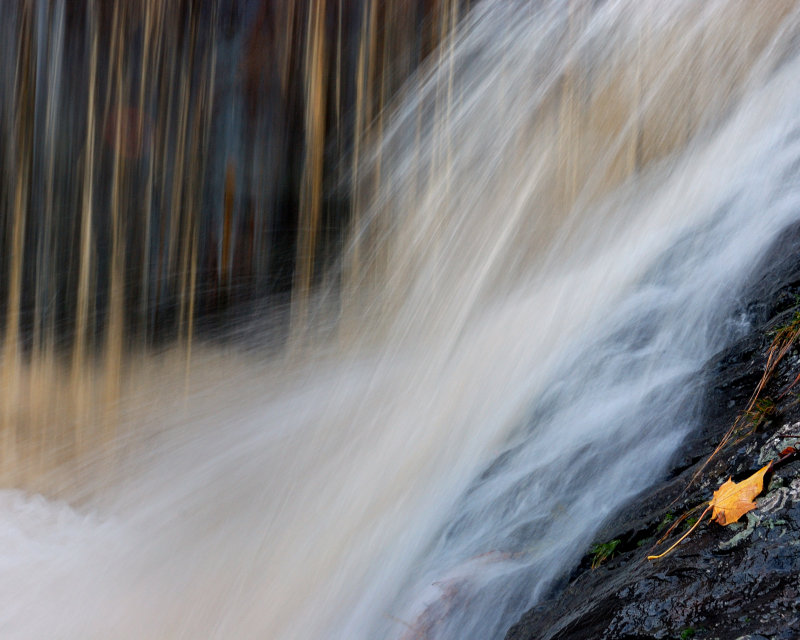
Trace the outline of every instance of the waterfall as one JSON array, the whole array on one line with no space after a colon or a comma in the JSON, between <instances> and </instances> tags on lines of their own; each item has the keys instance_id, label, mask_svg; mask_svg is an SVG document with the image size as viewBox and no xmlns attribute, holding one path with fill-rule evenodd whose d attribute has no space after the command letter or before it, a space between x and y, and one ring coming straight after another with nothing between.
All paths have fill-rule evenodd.
<instances>
[{"instance_id":1,"label":"waterfall","mask_svg":"<svg viewBox=\"0 0 800 640\"><path fill-rule=\"evenodd\" d=\"M800 4L793 2L607 0L603 2L484 0L451 21L452 27L381 112L380 134L366 135L330 189L348 189L354 206L350 231L321 277L311 277L314 248L299 250L291 320L281 350L261 335L258 310L226 341L193 342L185 334L172 349L118 349L97 359L89 349L77 361L92 379L115 375L114 432L78 436L80 462L41 471L52 489L38 495L10 482L0 494L0 633L9 638L422 638L498 638L576 564L607 517L663 475L680 441L699 424L703 400L699 371L711 356L743 334L749 321L739 294L756 264L786 228L800 218ZM19 385L24 355L16 346L17 321L6 320L5 387ZM3 181L7 248L19 234L13 187L28 176ZM189 266L200 219L177 217L178 253ZM75 360L30 366L29 376L75 376ZM10 279L3 290L13 310L18 281L13 258L3 258ZM78 446L51 428L35 446ZM322 175L309 167L302 189L311 203ZM4 161L26 154L20 141Z\"/></svg>"}]
</instances>

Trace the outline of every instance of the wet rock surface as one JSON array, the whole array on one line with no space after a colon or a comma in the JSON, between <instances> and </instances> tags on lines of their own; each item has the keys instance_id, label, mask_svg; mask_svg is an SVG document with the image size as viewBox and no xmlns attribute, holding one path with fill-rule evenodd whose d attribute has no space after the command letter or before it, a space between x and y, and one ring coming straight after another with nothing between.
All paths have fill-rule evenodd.
<instances>
[{"instance_id":1,"label":"wet rock surface","mask_svg":"<svg viewBox=\"0 0 800 640\"><path fill-rule=\"evenodd\" d=\"M656 546L656 541L685 513L699 506L691 515L697 517L714 492L729 476L739 482L776 457L786 447L800 442L800 381L793 385L800 374L800 337L788 352L759 396L770 400L744 419L735 443L718 453L695 482L691 482L726 432L745 409L764 372L768 350L777 329L800 318L800 242L800 232L795 228L768 254L743 296L743 308L749 319L749 329L743 338L708 362L698 381L706 390L702 427L682 445L669 475L606 523L595 539L600 543L619 540L612 557L592 570L593 554L587 553L569 577L565 587L527 613L507 632L506 640L641 640L650 639L787 640L800 638L800 457L791 458L772 472L768 487L756 501L757 508L727 527L705 521L670 554L659 560L649 561L646 556L662 552L691 526L691 518L678 523L667 543Z\"/></svg>"}]
</instances>

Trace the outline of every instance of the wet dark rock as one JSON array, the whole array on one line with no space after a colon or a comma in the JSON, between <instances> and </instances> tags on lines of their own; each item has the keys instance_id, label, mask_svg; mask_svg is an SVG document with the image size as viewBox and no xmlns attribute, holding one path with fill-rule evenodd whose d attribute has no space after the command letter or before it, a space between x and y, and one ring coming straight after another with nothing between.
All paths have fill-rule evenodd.
<instances>
[{"instance_id":1,"label":"wet dark rock","mask_svg":"<svg viewBox=\"0 0 800 640\"><path fill-rule=\"evenodd\" d=\"M758 507L733 525L701 524L674 552L658 561L648 561L654 542L677 516L709 500L714 489L730 476L740 480L760 468L787 446L800 441L800 385L792 392L781 395L800 373L800 347L792 347L761 396L775 399L775 411L764 419L753 434L717 456L698 482L685 491L691 479L745 406L761 378L773 330L791 320L800 307L800 227L792 228L765 258L745 290L743 312L749 316L750 328L736 343L710 360L700 377L706 390L703 426L689 437L675 457L669 475L619 512L598 532L597 540L621 539L616 556L593 571L589 554L571 573L564 587L524 615L506 634L506 640L787 640L800 638L800 459L776 469L767 489L756 501Z\"/></svg>"}]
</instances>

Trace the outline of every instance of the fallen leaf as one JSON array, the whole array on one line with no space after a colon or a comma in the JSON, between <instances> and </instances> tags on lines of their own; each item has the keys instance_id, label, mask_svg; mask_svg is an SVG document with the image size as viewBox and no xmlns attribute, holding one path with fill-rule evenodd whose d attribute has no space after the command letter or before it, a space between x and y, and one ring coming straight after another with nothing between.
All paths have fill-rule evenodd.
<instances>
[{"instance_id":1,"label":"fallen leaf","mask_svg":"<svg viewBox=\"0 0 800 640\"><path fill-rule=\"evenodd\" d=\"M698 526L709 509L713 509L711 519L724 526L735 522L742 516L756 507L753 500L763 489L764 477L767 472L772 469L773 463L771 460L767 465L740 483L734 483L730 478L715 491L712 499L699 517L696 523L665 551L660 554L646 556L650 560L655 560L666 556Z\"/></svg>"},{"instance_id":2,"label":"fallen leaf","mask_svg":"<svg viewBox=\"0 0 800 640\"><path fill-rule=\"evenodd\" d=\"M722 525L727 525L737 521L741 516L754 509L756 506L753 500L763 490L764 476L773 466L771 462L742 482L735 483L729 478L713 495L710 505L713 509L711 519Z\"/></svg>"}]
</instances>

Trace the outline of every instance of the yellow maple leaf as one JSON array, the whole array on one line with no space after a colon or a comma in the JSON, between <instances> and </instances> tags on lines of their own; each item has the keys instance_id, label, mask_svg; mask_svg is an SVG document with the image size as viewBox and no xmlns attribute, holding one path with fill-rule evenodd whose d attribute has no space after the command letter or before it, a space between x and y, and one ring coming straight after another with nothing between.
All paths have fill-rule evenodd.
<instances>
[{"instance_id":1,"label":"yellow maple leaf","mask_svg":"<svg viewBox=\"0 0 800 640\"><path fill-rule=\"evenodd\" d=\"M742 516L756 507L753 499L763 490L764 476L772 467L772 461L760 470L741 482L735 483L730 478L715 491L709 504L713 508L711 519L724 526L735 522Z\"/></svg>"},{"instance_id":2,"label":"yellow maple leaf","mask_svg":"<svg viewBox=\"0 0 800 640\"><path fill-rule=\"evenodd\" d=\"M706 508L691 528L663 553L646 557L651 560L658 559L668 554L698 526L709 509L713 509L711 519L724 526L735 522L742 516L756 507L753 500L763 489L765 474L772 469L772 461L740 483L734 483L730 478L716 490Z\"/></svg>"}]
</instances>

